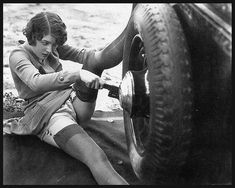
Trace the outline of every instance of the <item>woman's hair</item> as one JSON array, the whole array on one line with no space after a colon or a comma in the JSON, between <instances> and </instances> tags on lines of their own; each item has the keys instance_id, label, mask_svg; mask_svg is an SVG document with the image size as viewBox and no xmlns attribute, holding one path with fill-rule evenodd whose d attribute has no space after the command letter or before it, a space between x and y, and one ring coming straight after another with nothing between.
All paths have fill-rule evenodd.
<instances>
[{"instance_id":1,"label":"woman's hair","mask_svg":"<svg viewBox=\"0 0 235 188\"><path fill-rule=\"evenodd\" d=\"M36 45L36 39L40 41L43 37L49 34L55 38L56 42L56 44L60 46L64 44L65 43L67 39L67 35L66 26L62 20L57 14L49 12L42 12L37 14L32 18L30 20L27 24L25 28L23 29L23 33L26 37L30 45Z\"/></svg>"}]
</instances>

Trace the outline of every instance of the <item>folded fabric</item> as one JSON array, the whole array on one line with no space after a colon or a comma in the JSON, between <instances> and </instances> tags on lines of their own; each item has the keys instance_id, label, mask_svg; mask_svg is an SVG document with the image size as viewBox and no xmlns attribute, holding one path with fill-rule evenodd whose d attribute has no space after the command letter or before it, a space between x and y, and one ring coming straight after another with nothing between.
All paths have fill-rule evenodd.
<instances>
[{"instance_id":1,"label":"folded fabric","mask_svg":"<svg viewBox=\"0 0 235 188\"><path fill-rule=\"evenodd\" d=\"M16 130L21 128L18 126L19 120L22 118L20 117L15 117L17 118L12 118L4 120L3 121L3 135L6 134L12 134L12 130ZM22 130L20 131L19 129L18 132L21 132L23 135L24 131Z\"/></svg>"}]
</instances>

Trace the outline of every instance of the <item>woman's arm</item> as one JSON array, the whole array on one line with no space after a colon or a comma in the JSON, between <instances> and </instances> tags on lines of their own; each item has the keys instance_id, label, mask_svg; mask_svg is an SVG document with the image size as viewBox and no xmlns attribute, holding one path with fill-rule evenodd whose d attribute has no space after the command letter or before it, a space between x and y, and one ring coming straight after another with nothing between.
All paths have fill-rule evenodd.
<instances>
[{"instance_id":1,"label":"woman's arm","mask_svg":"<svg viewBox=\"0 0 235 188\"><path fill-rule=\"evenodd\" d=\"M39 94L46 92L51 91L67 88L77 80L81 79L87 86L94 89L98 89L102 88L104 83L101 79L101 78L94 74L88 71L79 69L64 71L57 72L45 74L41 74L38 69L36 69L25 55L23 52L19 51L11 55L9 61L10 59L10 65L11 71L15 72L17 75L30 89Z\"/></svg>"},{"instance_id":2,"label":"woman's arm","mask_svg":"<svg viewBox=\"0 0 235 188\"><path fill-rule=\"evenodd\" d=\"M65 88L69 86L73 83L78 79L80 79L80 74L79 70L75 70L74 72L70 71L62 71L53 73L45 74L40 74L39 70L34 67L30 61L23 52L19 51L16 51L18 52L14 52L10 57L9 60L11 71L15 72L20 79L32 90L39 93L44 93L44 92L56 90Z\"/></svg>"}]
</instances>

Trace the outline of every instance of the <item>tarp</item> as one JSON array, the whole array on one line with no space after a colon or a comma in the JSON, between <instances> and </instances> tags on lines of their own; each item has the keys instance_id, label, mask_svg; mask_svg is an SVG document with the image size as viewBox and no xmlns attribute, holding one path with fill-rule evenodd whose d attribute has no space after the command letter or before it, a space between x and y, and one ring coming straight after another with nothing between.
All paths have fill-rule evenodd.
<instances>
[{"instance_id":1,"label":"tarp","mask_svg":"<svg viewBox=\"0 0 235 188\"><path fill-rule=\"evenodd\" d=\"M8 185L46 185L50 184L57 185L93 185L97 184L92 175L88 167L81 162L73 158L61 150L41 141L40 139L34 136L3 135L3 184ZM118 173L123 177L131 184L141 184L133 172L127 152L126 140L124 130L122 111L106 112L96 111L90 121L84 125L84 128L87 132L104 151L109 159L111 163Z\"/></svg>"},{"instance_id":2,"label":"tarp","mask_svg":"<svg viewBox=\"0 0 235 188\"><path fill-rule=\"evenodd\" d=\"M3 135L3 184L6 185L89 185L97 185L88 167L79 161L73 158L61 150L48 144L43 142L38 138L34 136ZM210 144L200 143L200 139L195 139L194 145L191 149L186 163L182 168L182 172L179 176L178 184L196 185L207 184L232 184L232 153L229 144ZM139 185L143 184L135 175L130 163L128 155L125 135L122 111L108 112L96 111L90 121L83 126L86 131L105 152L111 163L118 173L127 180L129 184L135 185ZM222 139L218 137L218 143L222 143Z\"/></svg>"}]
</instances>

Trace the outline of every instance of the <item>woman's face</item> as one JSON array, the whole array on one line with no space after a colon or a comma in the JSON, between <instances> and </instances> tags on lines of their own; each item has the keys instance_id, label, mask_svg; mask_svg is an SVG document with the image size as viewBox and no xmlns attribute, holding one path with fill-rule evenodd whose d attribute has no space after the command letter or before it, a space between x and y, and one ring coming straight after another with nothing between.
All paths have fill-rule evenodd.
<instances>
[{"instance_id":1,"label":"woman's face","mask_svg":"<svg viewBox=\"0 0 235 188\"><path fill-rule=\"evenodd\" d=\"M36 40L36 44L35 46L31 46L33 51L40 60L43 60L47 58L48 56L52 51L52 50L56 48L57 46L55 42L55 38L50 35L47 35L43 37L41 41Z\"/></svg>"}]
</instances>

